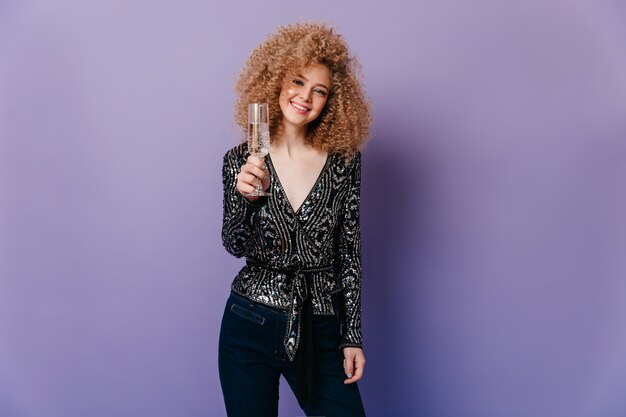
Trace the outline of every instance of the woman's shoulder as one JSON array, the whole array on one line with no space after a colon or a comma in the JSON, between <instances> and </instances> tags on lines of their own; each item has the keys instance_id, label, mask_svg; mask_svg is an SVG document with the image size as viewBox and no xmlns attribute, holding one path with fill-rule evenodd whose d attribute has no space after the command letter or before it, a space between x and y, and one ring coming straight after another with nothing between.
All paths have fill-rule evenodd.
<instances>
[{"instance_id":1,"label":"woman's shoulder","mask_svg":"<svg viewBox=\"0 0 626 417\"><path fill-rule=\"evenodd\" d=\"M334 181L338 184L353 182L355 177L360 177L361 169L361 153L358 151L355 152L347 156L345 154L333 152L329 153L330 163L330 171L333 175Z\"/></svg>"},{"instance_id":2,"label":"woman's shoulder","mask_svg":"<svg viewBox=\"0 0 626 417\"><path fill-rule=\"evenodd\" d=\"M352 156L349 160L350 161L349 164L351 166L360 166L361 162L361 151L359 150L357 150Z\"/></svg>"},{"instance_id":3,"label":"woman's shoulder","mask_svg":"<svg viewBox=\"0 0 626 417\"><path fill-rule=\"evenodd\" d=\"M337 166L340 167L340 171L350 172L355 169L359 169L361 164L361 150L356 150L351 154L347 156L341 153L331 152L329 155Z\"/></svg>"}]
</instances>

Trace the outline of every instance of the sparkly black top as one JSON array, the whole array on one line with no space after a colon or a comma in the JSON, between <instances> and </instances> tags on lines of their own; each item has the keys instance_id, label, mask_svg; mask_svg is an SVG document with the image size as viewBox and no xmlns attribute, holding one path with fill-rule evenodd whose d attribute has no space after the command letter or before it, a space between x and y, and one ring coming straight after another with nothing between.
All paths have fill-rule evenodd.
<instances>
[{"instance_id":1,"label":"sparkly black top","mask_svg":"<svg viewBox=\"0 0 626 417\"><path fill-rule=\"evenodd\" d=\"M232 284L232 290L256 302L288 311L289 315L285 337L285 348L290 360L294 359L300 340L300 330L303 301L310 295L313 314L320 315L334 314L331 295L341 292L344 308L342 313L342 341L339 347L361 347L361 305L360 194L361 156L358 152L348 163L340 154L330 153L315 184L298 210L294 211L281 185L269 155L265 158L270 176L269 196L250 202L236 190L236 177L248 156L245 142L229 150L224 157L223 172L224 202L222 240L227 251L237 257L246 256L247 264L239 271Z\"/></svg>"}]
</instances>

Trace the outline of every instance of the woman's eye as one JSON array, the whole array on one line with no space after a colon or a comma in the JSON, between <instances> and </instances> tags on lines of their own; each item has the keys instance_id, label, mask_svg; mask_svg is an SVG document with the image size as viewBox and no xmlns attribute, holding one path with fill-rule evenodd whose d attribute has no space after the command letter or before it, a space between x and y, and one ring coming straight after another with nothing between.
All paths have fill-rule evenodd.
<instances>
[{"instance_id":1,"label":"woman's eye","mask_svg":"<svg viewBox=\"0 0 626 417\"><path fill-rule=\"evenodd\" d=\"M304 82L303 81L298 79L294 79L293 82L298 85L300 86L304 86Z\"/></svg>"},{"instance_id":2,"label":"woman's eye","mask_svg":"<svg viewBox=\"0 0 626 417\"><path fill-rule=\"evenodd\" d=\"M323 90L319 89L313 91L321 96L326 96L327 93Z\"/></svg>"}]
</instances>

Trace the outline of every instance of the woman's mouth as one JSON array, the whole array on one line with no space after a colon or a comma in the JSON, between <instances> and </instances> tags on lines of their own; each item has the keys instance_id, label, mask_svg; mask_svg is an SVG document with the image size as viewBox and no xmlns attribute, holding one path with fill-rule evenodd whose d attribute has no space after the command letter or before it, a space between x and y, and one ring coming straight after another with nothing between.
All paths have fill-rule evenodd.
<instances>
[{"instance_id":1,"label":"woman's mouth","mask_svg":"<svg viewBox=\"0 0 626 417\"><path fill-rule=\"evenodd\" d=\"M297 113L302 114L306 114L309 110L310 112L310 108L292 101L290 101L290 103L292 107Z\"/></svg>"}]
</instances>

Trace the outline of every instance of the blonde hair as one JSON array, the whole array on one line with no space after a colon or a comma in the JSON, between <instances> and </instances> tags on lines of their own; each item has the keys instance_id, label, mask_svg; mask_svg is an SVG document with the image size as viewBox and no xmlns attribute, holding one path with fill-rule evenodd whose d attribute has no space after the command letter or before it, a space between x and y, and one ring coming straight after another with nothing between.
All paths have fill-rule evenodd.
<instances>
[{"instance_id":1,"label":"blonde hair","mask_svg":"<svg viewBox=\"0 0 626 417\"><path fill-rule=\"evenodd\" d=\"M279 27L252 51L237 79L235 86L237 97L235 105L235 122L247 133L247 104L253 102L268 102L270 109L270 131L275 134L283 118L278 100L284 81L298 71L314 63L324 64L329 68L331 75L331 85L326 104L321 114L307 126L307 140L316 148L330 152L337 152L348 158L356 153L362 146L367 138L371 121L370 106L360 80L360 66L355 57L351 56L344 38L331 27L320 23L300 23Z\"/></svg>"}]
</instances>

